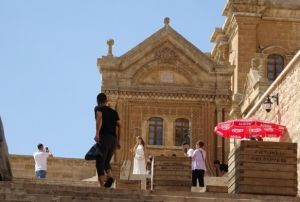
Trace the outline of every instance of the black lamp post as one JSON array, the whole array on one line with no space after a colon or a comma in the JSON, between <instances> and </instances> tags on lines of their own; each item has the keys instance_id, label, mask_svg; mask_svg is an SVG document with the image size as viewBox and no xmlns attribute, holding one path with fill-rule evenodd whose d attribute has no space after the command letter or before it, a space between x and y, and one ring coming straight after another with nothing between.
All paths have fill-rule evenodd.
<instances>
[{"instance_id":1,"label":"black lamp post","mask_svg":"<svg viewBox=\"0 0 300 202\"><path fill-rule=\"evenodd\" d=\"M264 101L264 105L266 112L270 112L271 111L271 107L273 103L276 103L278 106L279 102L279 97L278 92L277 94L272 96L268 95L266 98L265 103Z\"/></svg>"}]
</instances>

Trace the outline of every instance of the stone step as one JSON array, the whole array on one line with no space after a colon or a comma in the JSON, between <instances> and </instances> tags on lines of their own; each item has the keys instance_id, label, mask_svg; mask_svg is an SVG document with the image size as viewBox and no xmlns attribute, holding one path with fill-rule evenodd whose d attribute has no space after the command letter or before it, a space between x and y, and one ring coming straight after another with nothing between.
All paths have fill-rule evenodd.
<instances>
[{"instance_id":1,"label":"stone step","mask_svg":"<svg viewBox=\"0 0 300 202\"><path fill-rule=\"evenodd\" d=\"M0 201L19 201L30 202L34 201L34 197L27 195L23 194L25 193L20 194L22 193L13 192L9 193L2 192L2 191L1 189L0 197Z\"/></svg>"},{"instance_id":2,"label":"stone step","mask_svg":"<svg viewBox=\"0 0 300 202\"><path fill-rule=\"evenodd\" d=\"M101 191L99 187L87 187L77 186L73 185L71 186L52 184L46 181L41 180L41 181L35 183L33 182L22 182L18 181L10 182L0 182L0 193L5 194L12 194L8 196L14 196L13 193L18 193L11 199L19 199L15 197L21 196L20 197L28 196L39 195L46 196L50 196L52 199L54 196L67 197L79 197L88 199L93 197L99 199L116 199L134 201L142 201L150 199L152 201L150 196L143 195L140 191L121 189L116 190L112 190L106 189Z\"/></svg>"},{"instance_id":3,"label":"stone step","mask_svg":"<svg viewBox=\"0 0 300 202\"><path fill-rule=\"evenodd\" d=\"M141 180L116 180L116 188L119 189L124 189L137 190L141 190Z\"/></svg>"},{"instance_id":4,"label":"stone step","mask_svg":"<svg viewBox=\"0 0 300 202\"><path fill-rule=\"evenodd\" d=\"M12 182L0 182L0 201L13 201L40 202L38 201L47 202L81 202L98 201L102 202L111 201L135 201L139 202L144 201L151 202L149 201L184 202L194 202L198 201L205 202L272 202L280 201L289 202L300 201L298 197L269 196L257 195L236 194L218 193L196 193L188 191L157 191L135 190L122 189L108 190L102 190L98 187L94 187L84 186L55 184L55 182L50 182L46 180L42 180L35 182L33 179L31 182L20 179Z\"/></svg>"},{"instance_id":5,"label":"stone step","mask_svg":"<svg viewBox=\"0 0 300 202\"><path fill-rule=\"evenodd\" d=\"M50 195L32 194L34 195L26 194L20 194L16 195L15 193L1 193L0 196L0 201L3 202L31 202L152 202L155 200L136 199L129 199L115 198L117 199L111 198L102 198L100 199L96 197L89 197L69 196L54 196ZM161 200L156 200L154 201L157 202L161 202Z\"/></svg>"},{"instance_id":6,"label":"stone step","mask_svg":"<svg viewBox=\"0 0 300 202\"><path fill-rule=\"evenodd\" d=\"M206 192L221 193L228 193L228 187L226 186L221 186L207 185L206 188Z\"/></svg>"},{"instance_id":7,"label":"stone step","mask_svg":"<svg viewBox=\"0 0 300 202\"><path fill-rule=\"evenodd\" d=\"M298 197L281 196L273 195L264 195L242 194L238 194L216 193L209 193L207 192L203 193L191 192L187 192L175 191L177 192L169 191L154 191L156 192L151 192L152 199L158 199L158 198L164 201L185 202L194 202L198 201L205 202L213 202L211 201L218 202L272 202L300 202L300 198Z\"/></svg>"},{"instance_id":8,"label":"stone step","mask_svg":"<svg viewBox=\"0 0 300 202\"><path fill-rule=\"evenodd\" d=\"M26 183L30 182L31 183L37 183L37 184L41 183L54 184L60 185L77 186L84 186L93 187L97 187L99 186L98 181L93 181L75 180L63 180L46 179L42 180L34 178L15 178L14 177L13 182L22 182Z\"/></svg>"}]
</instances>

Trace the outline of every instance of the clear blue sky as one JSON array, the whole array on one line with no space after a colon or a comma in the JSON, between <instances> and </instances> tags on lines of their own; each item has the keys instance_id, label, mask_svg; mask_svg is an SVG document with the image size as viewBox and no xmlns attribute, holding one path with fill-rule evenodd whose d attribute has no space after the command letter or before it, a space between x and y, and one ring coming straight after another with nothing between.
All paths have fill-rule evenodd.
<instances>
[{"instance_id":1,"label":"clear blue sky","mask_svg":"<svg viewBox=\"0 0 300 202\"><path fill-rule=\"evenodd\" d=\"M10 154L18 154L31 155L36 149L36 145L41 142L48 146L55 156L75 158L82 158L93 142L95 127L93 109L96 103L96 96L101 87L101 77L96 66L96 59L107 53L106 40L112 38L116 41L113 50L114 56L119 56L127 52L162 27L164 17L171 17L170 25L194 45L204 52L210 52L212 47L210 37L215 27L219 27L223 25L225 19L222 15L222 10L227 0L213 0L209 1L197 0L110 0L106 1L102 0L0 0L0 115L3 122Z\"/></svg>"}]
</instances>

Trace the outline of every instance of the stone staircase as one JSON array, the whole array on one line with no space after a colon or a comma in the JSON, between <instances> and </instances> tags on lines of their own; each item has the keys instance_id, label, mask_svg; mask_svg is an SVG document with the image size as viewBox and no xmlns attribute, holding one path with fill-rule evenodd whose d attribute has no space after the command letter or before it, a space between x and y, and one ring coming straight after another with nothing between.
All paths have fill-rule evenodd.
<instances>
[{"instance_id":1,"label":"stone staircase","mask_svg":"<svg viewBox=\"0 0 300 202\"><path fill-rule=\"evenodd\" d=\"M153 191L145 190L111 189L101 190L98 186L97 182L52 180L38 180L31 178L14 178L13 182L1 181L0 184L0 201L21 202L19 201L28 202L105 202L158 202L162 201L169 202L194 202L198 201L205 202L262 202L266 201L271 202L275 201L285 202L300 201L300 198L294 197L252 195L240 194L214 193L201 193L173 191Z\"/></svg>"},{"instance_id":2,"label":"stone staircase","mask_svg":"<svg viewBox=\"0 0 300 202\"><path fill-rule=\"evenodd\" d=\"M27 179L15 179L11 182L0 182L0 201L19 201L42 202L90 202L94 201L97 202L103 202L110 201L114 202L121 201L127 202L132 201L160 201L158 200L153 200L147 196L138 191L122 190L101 190L96 183L87 182L81 181L74 182L68 181L55 181L43 180Z\"/></svg>"},{"instance_id":3,"label":"stone staircase","mask_svg":"<svg viewBox=\"0 0 300 202\"><path fill-rule=\"evenodd\" d=\"M32 156L14 155L10 156L14 178L12 182L4 181L0 181L0 202L4 202L8 201L13 202L96 202L160 202L250 202L300 202L300 198L296 197L290 197L266 195L226 194L228 180L227 177L205 177L206 193L192 192L188 190L184 191L177 191L172 187L163 191L161 190L150 191L141 189L138 185L138 180L144 182L143 187L149 187L149 179L147 181L145 176L141 178L130 178L130 180L121 181L118 175L120 169L118 164L113 164L113 172L117 180L118 185L116 189L100 190L95 173L95 169L94 162L88 162L81 159L56 158L49 159L49 172L46 180L37 180L34 176L33 160Z\"/></svg>"}]
</instances>

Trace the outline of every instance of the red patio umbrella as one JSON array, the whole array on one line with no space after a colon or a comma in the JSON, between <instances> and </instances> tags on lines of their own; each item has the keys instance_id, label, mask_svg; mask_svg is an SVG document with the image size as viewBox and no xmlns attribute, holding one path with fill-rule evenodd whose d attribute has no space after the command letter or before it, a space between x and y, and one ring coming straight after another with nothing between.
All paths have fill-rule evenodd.
<instances>
[{"instance_id":1,"label":"red patio umbrella","mask_svg":"<svg viewBox=\"0 0 300 202\"><path fill-rule=\"evenodd\" d=\"M266 121L255 119L238 119L236 120L230 120L225 122L221 122L216 126L214 131L219 135L225 138L236 138L238 139L256 137L281 137L286 131L286 127L282 125Z\"/></svg>"}]
</instances>

